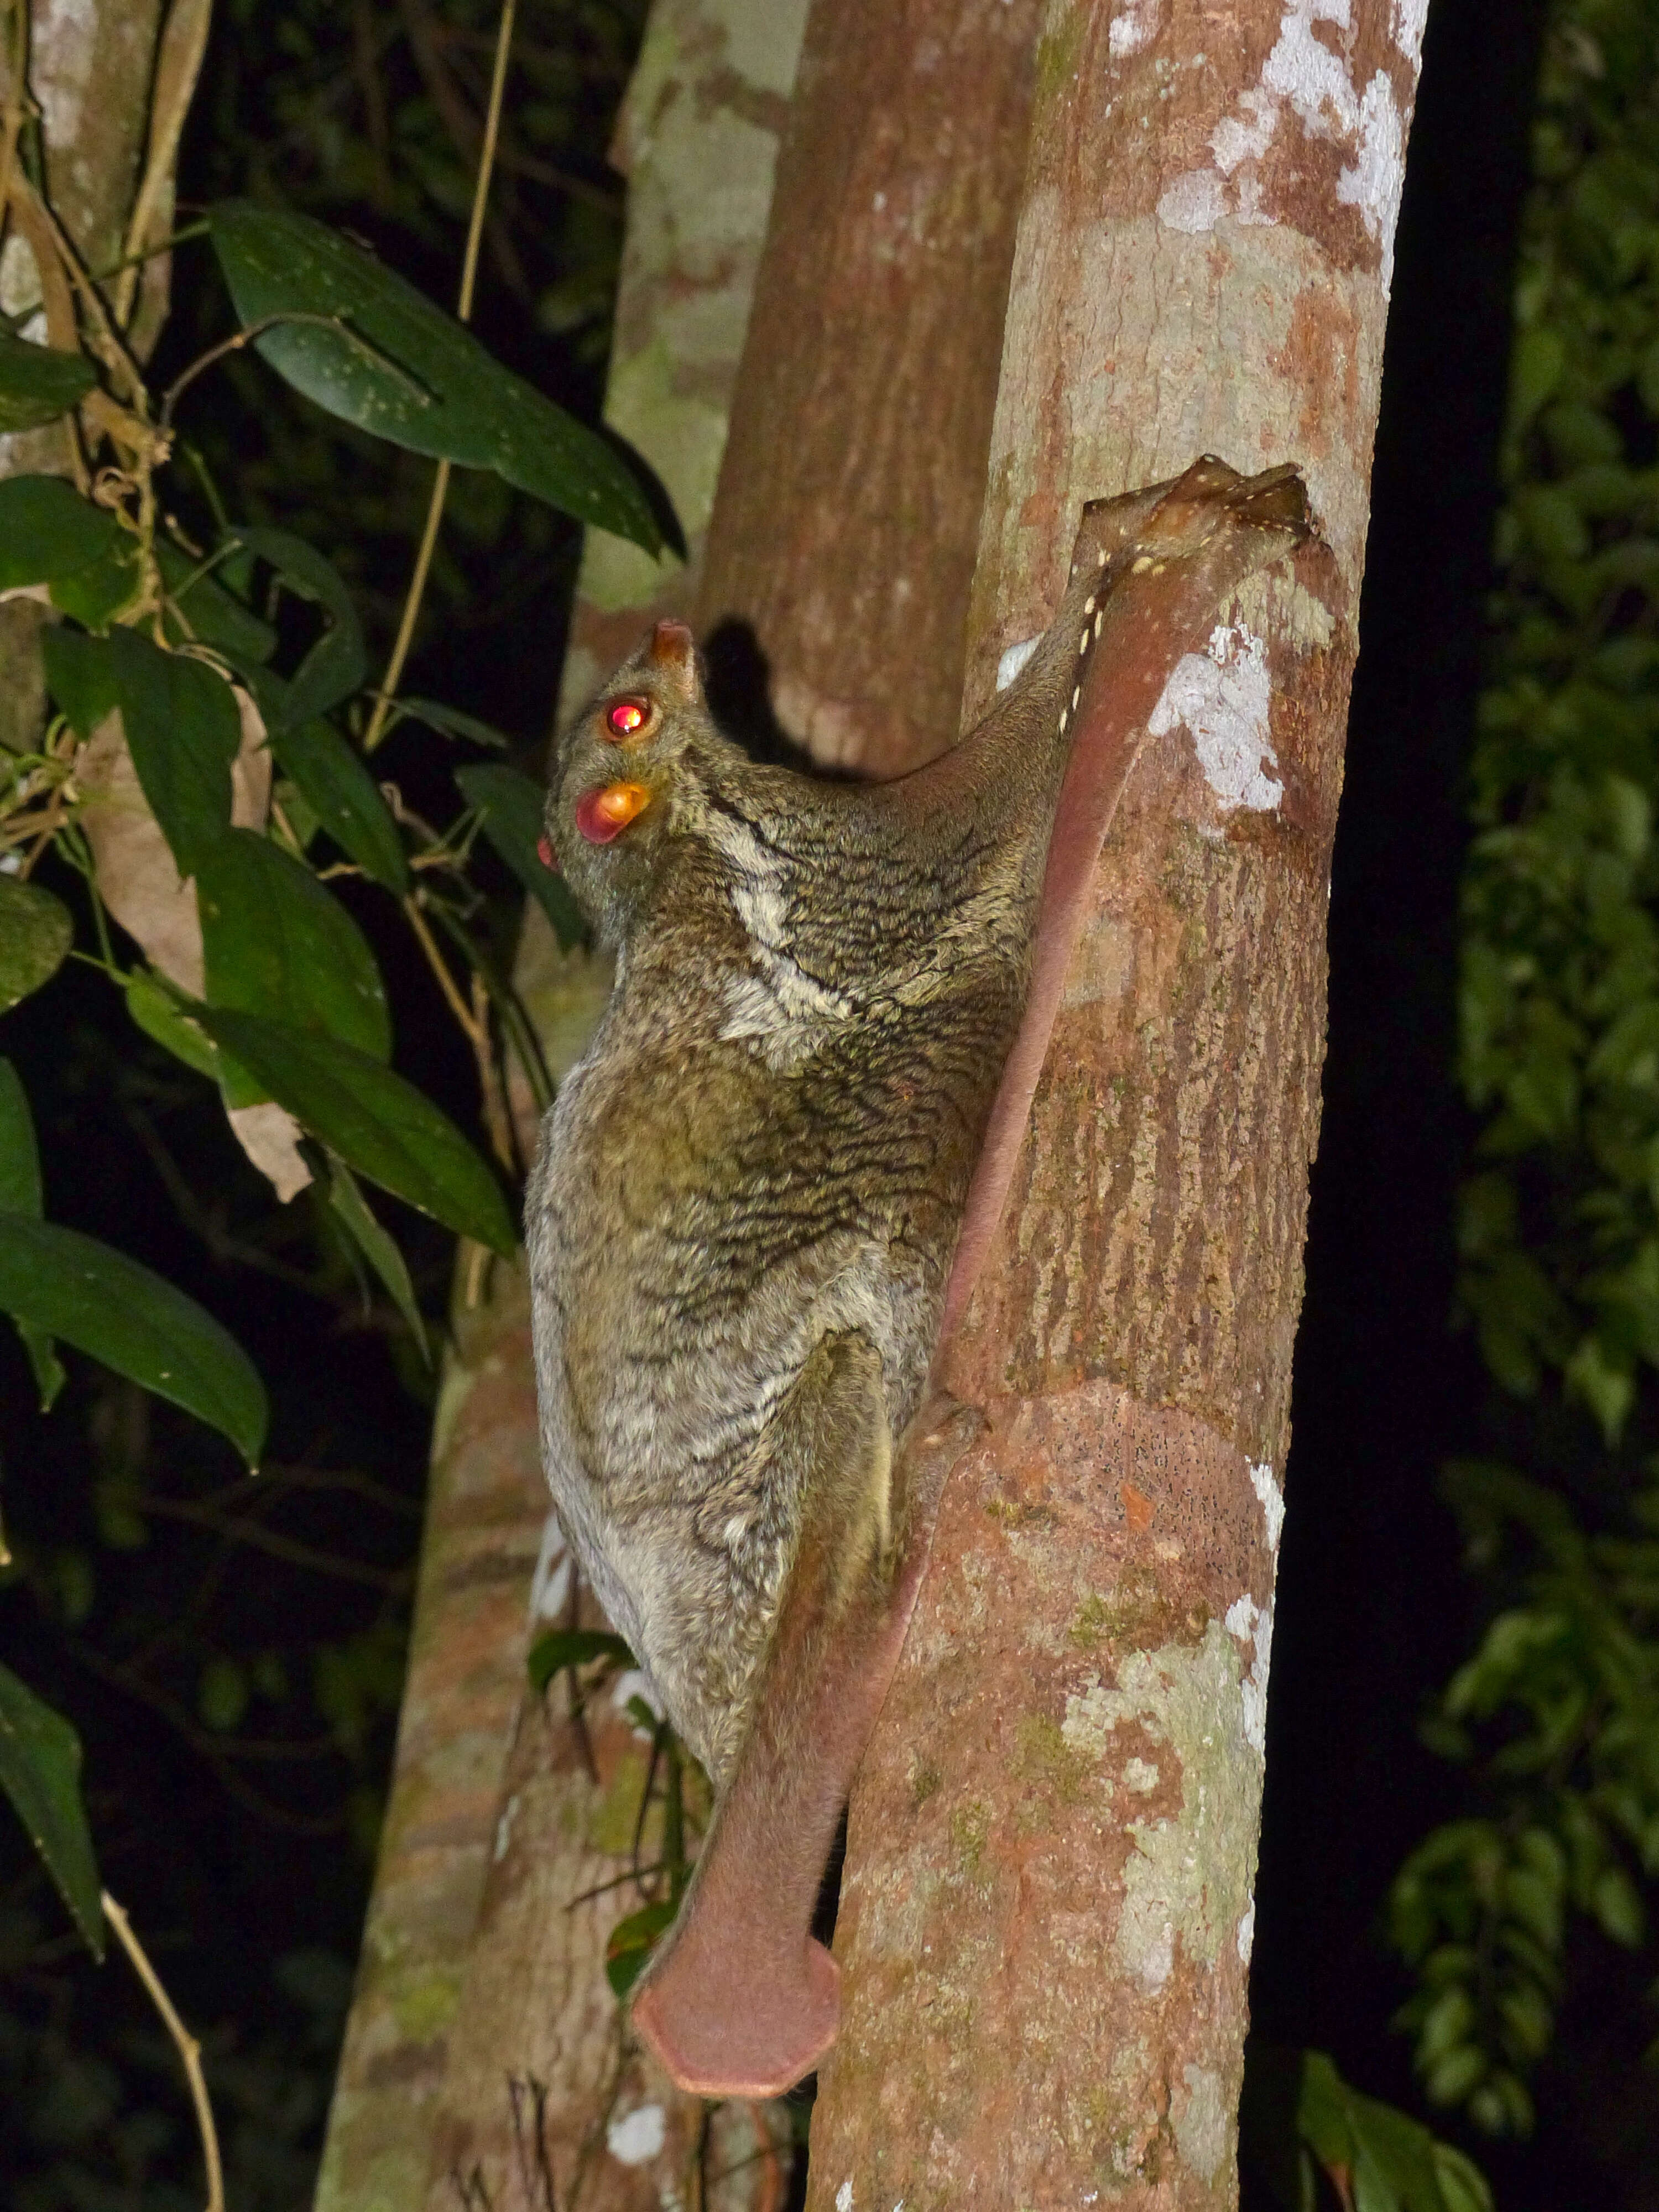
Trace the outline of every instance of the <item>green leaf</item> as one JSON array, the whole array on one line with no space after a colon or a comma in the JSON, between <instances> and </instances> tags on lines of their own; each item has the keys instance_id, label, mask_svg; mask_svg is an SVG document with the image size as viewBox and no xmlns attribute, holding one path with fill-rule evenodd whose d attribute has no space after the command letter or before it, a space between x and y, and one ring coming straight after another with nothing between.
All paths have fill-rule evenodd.
<instances>
[{"instance_id":1,"label":"green leaf","mask_svg":"<svg viewBox=\"0 0 1659 2212\"><path fill-rule=\"evenodd\" d=\"M526 1663L532 1687L540 1694L558 1673L567 1668L580 1667L603 1656L628 1670L638 1664L626 1640L613 1633L592 1630L547 1631L532 1646Z\"/></svg>"},{"instance_id":2,"label":"green leaf","mask_svg":"<svg viewBox=\"0 0 1659 2212\"><path fill-rule=\"evenodd\" d=\"M301 595L321 605L333 618L332 625L312 647L288 685L283 716L284 726L310 721L354 694L365 681L368 664L360 619L344 584L332 564L300 538L279 529L239 526L232 534L252 553L268 562Z\"/></svg>"},{"instance_id":3,"label":"green leaf","mask_svg":"<svg viewBox=\"0 0 1659 2212\"><path fill-rule=\"evenodd\" d=\"M46 425L78 404L97 380L93 368L82 356L23 340L0 330L0 435Z\"/></svg>"},{"instance_id":4,"label":"green leaf","mask_svg":"<svg viewBox=\"0 0 1659 2212\"><path fill-rule=\"evenodd\" d=\"M659 1940L673 1923L678 1906L672 1898L664 1898L622 1919L613 1929L607 1943L605 1960L606 1978L617 1997L626 1996L645 1969Z\"/></svg>"},{"instance_id":5,"label":"green leaf","mask_svg":"<svg viewBox=\"0 0 1659 2212\"><path fill-rule=\"evenodd\" d=\"M394 1239L374 1217L345 1163L330 1154L325 1154L325 1172L322 1178L331 1209L382 1283L406 1322L426 1364L431 1365L430 1347L403 1254Z\"/></svg>"},{"instance_id":6,"label":"green leaf","mask_svg":"<svg viewBox=\"0 0 1659 2212\"><path fill-rule=\"evenodd\" d=\"M390 1058L392 1038L385 993L374 954L346 909L302 863L252 830L231 829L198 857L196 871L209 1004L259 1014L296 1029L319 1030L383 1062Z\"/></svg>"},{"instance_id":7,"label":"green leaf","mask_svg":"<svg viewBox=\"0 0 1659 2212\"><path fill-rule=\"evenodd\" d=\"M510 1257L516 1248L514 1227L500 1188L483 1160L437 1107L393 1071L336 1040L230 1010L204 1006L196 1016L210 1036L312 1133L356 1171L462 1234Z\"/></svg>"},{"instance_id":8,"label":"green leaf","mask_svg":"<svg viewBox=\"0 0 1659 2212\"><path fill-rule=\"evenodd\" d=\"M43 476L15 476L0 482L0 589L56 583L89 568L131 544L112 514L84 499L63 478Z\"/></svg>"},{"instance_id":9,"label":"green leaf","mask_svg":"<svg viewBox=\"0 0 1659 2212\"><path fill-rule=\"evenodd\" d=\"M119 704L119 688L109 641L56 625L42 632L41 647L47 684L52 696L77 736L85 741Z\"/></svg>"},{"instance_id":10,"label":"green leaf","mask_svg":"<svg viewBox=\"0 0 1659 2212\"><path fill-rule=\"evenodd\" d=\"M103 1959L105 1944L100 1881L81 1793L82 1747L73 1726L31 1692L10 1670L0 1665L0 1781L94 1957Z\"/></svg>"},{"instance_id":11,"label":"green leaf","mask_svg":"<svg viewBox=\"0 0 1659 2212\"><path fill-rule=\"evenodd\" d=\"M246 1354L215 1319L170 1283L107 1245L70 1230L11 1212L0 1222L0 1310L82 1350L111 1369L179 1406L228 1436L252 1466L263 1444L268 1415L264 1387Z\"/></svg>"},{"instance_id":12,"label":"green leaf","mask_svg":"<svg viewBox=\"0 0 1659 2212\"><path fill-rule=\"evenodd\" d=\"M21 1083L10 1062L0 1057L0 1212L16 1212L38 1219L43 1212L43 1194L39 1159L31 1114ZM16 1324L34 1376L41 1411L50 1411L66 1378L50 1336L28 1322Z\"/></svg>"},{"instance_id":13,"label":"green leaf","mask_svg":"<svg viewBox=\"0 0 1659 2212\"><path fill-rule=\"evenodd\" d=\"M467 739L491 749L505 749L511 742L504 733L477 718L435 702L416 696L398 699L393 710L396 719L414 719L452 738Z\"/></svg>"},{"instance_id":14,"label":"green leaf","mask_svg":"<svg viewBox=\"0 0 1659 2212\"><path fill-rule=\"evenodd\" d=\"M1492 2191L1477 2166L1463 2153L1437 2140L1432 2146L1432 2160L1445 2212L1494 2212Z\"/></svg>"},{"instance_id":15,"label":"green leaf","mask_svg":"<svg viewBox=\"0 0 1659 2212\"><path fill-rule=\"evenodd\" d=\"M369 253L307 216L230 200L210 210L210 234L244 327L286 313L338 318L343 329L291 321L267 329L254 341L258 352L295 388L344 421L411 450L495 472L555 507L657 552L663 538L638 479L612 447L497 363L471 334Z\"/></svg>"},{"instance_id":16,"label":"green leaf","mask_svg":"<svg viewBox=\"0 0 1659 2212\"><path fill-rule=\"evenodd\" d=\"M75 933L70 913L55 896L41 887L0 874L0 1012L4 1012L51 980L68 954Z\"/></svg>"},{"instance_id":17,"label":"green leaf","mask_svg":"<svg viewBox=\"0 0 1659 2212\"><path fill-rule=\"evenodd\" d=\"M184 878L191 876L229 828L232 800L231 764L240 746L240 722L228 683L201 662L161 650L130 629L117 629L108 641L127 742L141 786Z\"/></svg>"},{"instance_id":18,"label":"green leaf","mask_svg":"<svg viewBox=\"0 0 1659 2212\"><path fill-rule=\"evenodd\" d=\"M580 942L586 932L579 909L563 878L541 860L538 845L544 834L545 793L531 778L507 766L483 763L457 769L454 778L469 805L481 810L484 834L523 884L540 902L562 947Z\"/></svg>"},{"instance_id":19,"label":"green leaf","mask_svg":"<svg viewBox=\"0 0 1659 2212\"><path fill-rule=\"evenodd\" d=\"M1522 331L1516 339L1510 365L1510 398L1511 428L1517 430L1524 427L1558 389L1565 362L1565 347L1560 334L1553 327L1540 325Z\"/></svg>"},{"instance_id":20,"label":"green leaf","mask_svg":"<svg viewBox=\"0 0 1659 2212\"><path fill-rule=\"evenodd\" d=\"M129 1012L138 1028L187 1066L216 1083L222 1080L222 1060L216 1048L192 1019L187 1018L175 993L147 970L135 969L129 973L125 994Z\"/></svg>"},{"instance_id":21,"label":"green leaf","mask_svg":"<svg viewBox=\"0 0 1659 2212\"><path fill-rule=\"evenodd\" d=\"M334 842L373 878L399 896L406 890L410 878L407 860L395 821L372 775L343 738L326 721L311 720L299 726L270 725L270 748Z\"/></svg>"},{"instance_id":22,"label":"green leaf","mask_svg":"<svg viewBox=\"0 0 1659 2212\"><path fill-rule=\"evenodd\" d=\"M235 661L261 664L270 656L276 645L276 632L210 574L204 573L201 562L187 556L167 541L158 538L155 546L156 561L169 599L166 611L167 635L178 643L193 640L206 644Z\"/></svg>"}]
</instances>

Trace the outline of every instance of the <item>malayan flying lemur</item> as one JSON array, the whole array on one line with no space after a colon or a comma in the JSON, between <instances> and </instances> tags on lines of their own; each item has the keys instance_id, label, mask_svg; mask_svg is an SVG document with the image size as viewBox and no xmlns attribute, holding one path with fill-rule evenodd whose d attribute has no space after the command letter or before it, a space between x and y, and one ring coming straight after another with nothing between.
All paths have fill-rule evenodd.
<instances>
[{"instance_id":1,"label":"malayan flying lemur","mask_svg":"<svg viewBox=\"0 0 1659 2212\"><path fill-rule=\"evenodd\" d=\"M684 2086L709 2094L773 2094L808 2071L836 2031L836 1969L808 1927L835 1823L902 1639L942 1476L974 1423L927 1389L938 1341L958 1316L1000 1209L1102 837L1162 686L1232 588L1308 534L1304 490L1290 467L1248 478L1207 457L1175 481L1087 508L1060 616L981 723L950 754L896 783L854 786L755 763L715 728L704 702L690 632L663 621L558 744L546 822L564 876L618 963L608 1012L548 1115L526 1203L543 1453L562 1525L599 1597L716 1787L716 1818L678 1924L639 1988L634 2020Z\"/></svg>"}]
</instances>

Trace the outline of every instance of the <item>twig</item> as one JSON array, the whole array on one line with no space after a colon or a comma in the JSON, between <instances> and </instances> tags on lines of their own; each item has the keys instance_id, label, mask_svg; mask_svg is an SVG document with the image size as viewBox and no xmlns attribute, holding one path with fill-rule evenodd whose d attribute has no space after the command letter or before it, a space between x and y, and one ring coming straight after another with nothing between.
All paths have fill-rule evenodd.
<instances>
[{"instance_id":1,"label":"twig","mask_svg":"<svg viewBox=\"0 0 1659 2212\"><path fill-rule=\"evenodd\" d=\"M488 1036L481 1033L470 1008L460 994L438 947L416 898L410 895L403 901L404 912L453 1013L476 1054L482 1054L488 1048Z\"/></svg>"},{"instance_id":2,"label":"twig","mask_svg":"<svg viewBox=\"0 0 1659 2212\"><path fill-rule=\"evenodd\" d=\"M201 2063L200 2044L185 2028L164 1986L131 1928L125 1911L106 1889L100 1893L103 1911L160 2014L181 2057L189 2086L203 2147L207 2188L207 2212L224 2212L223 2179L217 2133Z\"/></svg>"},{"instance_id":3,"label":"twig","mask_svg":"<svg viewBox=\"0 0 1659 2212\"><path fill-rule=\"evenodd\" d=\"M115 320L125 329L132 319L138 285L138 263L176 166L179 143L205 52L211 15L211 0L173 0L161 37L144 171L134 202L125 242L127 263L114 295Z\"/></svg>"},{"instance_id":4,"label":"twig","mask_svg":"<svg viewBox=\"0 0 1659 2212\"><path fill-rule=\"evenodd\" d=\"M388 714L402 676L413 639L442 515L451 471L448 459L438 462L420 546L386 673L362 740L365 752L372 754L382 738ZM479 251L499 133L503 97L517 0L504 0L498 29L493 76L457 306L457 317L464 325L471 320Z\"/></svg>"}]
</instances>

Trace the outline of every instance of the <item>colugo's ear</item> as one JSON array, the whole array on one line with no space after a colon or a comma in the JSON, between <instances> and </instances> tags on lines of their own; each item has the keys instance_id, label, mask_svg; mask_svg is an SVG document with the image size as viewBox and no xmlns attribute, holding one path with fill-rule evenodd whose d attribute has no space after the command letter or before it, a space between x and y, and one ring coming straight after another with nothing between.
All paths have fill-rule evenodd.
<instances>
[{"instance_id":1,"label":"colugo's ear","mask_svg":"<svg viewBox=\"0 0 1659 2212\"><path fill-rule=\"evenodd\" d=\"M696 701L702 693L692 631L683 623L665 617L655 624L649 651L653 665L672 680L688 702Z\"/></svg>"}]
</instances>

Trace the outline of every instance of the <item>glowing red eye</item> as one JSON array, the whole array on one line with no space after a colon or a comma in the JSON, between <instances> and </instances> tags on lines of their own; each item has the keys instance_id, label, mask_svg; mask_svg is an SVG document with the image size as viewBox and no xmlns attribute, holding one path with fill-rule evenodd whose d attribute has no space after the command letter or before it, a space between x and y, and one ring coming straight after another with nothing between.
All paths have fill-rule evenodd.
<instances>
[{"instance_id":1,"label":"glowing red eye","mask_svg":"<svg viewBox=\"0 0 1659 2212\"><path fill-rule=\"evenodd\" d=\"M648 701L628 696L616 702L606 710L605 720L608 732L615 738L624 739L640 732L649 718L650 709Z\"/></svg>"},{"instance_id":2,"label":"glowing red eye","mask_svg":"<svg viewBox=\"0 0 1659 2212\"><path fill-rule=\"evenodd\" d=\"M554 872L558 872L558 860L550 839L544 835L538 839L537 848L538 857L543 866Z\"/></svg>"}]
</instances>

